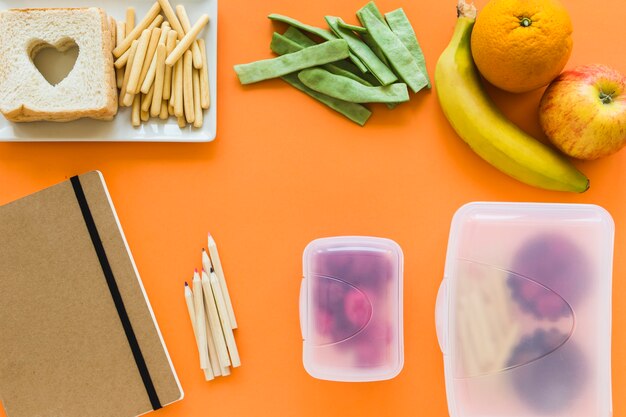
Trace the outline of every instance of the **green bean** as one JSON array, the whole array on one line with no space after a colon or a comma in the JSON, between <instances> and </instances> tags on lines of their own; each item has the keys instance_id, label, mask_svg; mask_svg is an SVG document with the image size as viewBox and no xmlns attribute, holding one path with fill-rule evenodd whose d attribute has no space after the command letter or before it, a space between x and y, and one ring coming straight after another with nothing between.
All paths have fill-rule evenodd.
<instances>
[{"instance_id":1,"label":"green bean","mask_svg":"<svg viewBox=\"0 0 626 417\"><path fill-rule=\"evenodd\" d=\"M370 34L366 32L367 33L360 34L363 40L385 64L386 66L391 67L388 61L383 52L377 44L372 39ZM386 24L384 18L379 10L373 1L371 1L364 6L360 10L368 9L382 22Z\"/></svg>"},{"instance_id":2,"label":"green bean","mask_svg":"<svg viewBox=\"0 0 626 417\"><path fill-rule=\"evenodd\" d=\"M288 39L304 47L315 46L317 43L302 32L296 28L292 26L288 26L287 30L284 32L283 36Z\"/></svg>"},{"instance_id":3,"label":"green bean","mask_svg":"<svg viewBox=\"0 0 626 417\"><path fill-rule=\"evenodd\" d=\"M283 55L296 52L301 50L305 48L304 47L283 35L273 32L272 39L270 45L270 49L275 53L279 55Z\"/></svg>"},{"instance_id":4,"label":"green bean","mask_svg":"<svg viewBox=\"0 0 626 417\"><path fill-rule=\"evenodd\" d=\"M385 14L386 20L388 25L413 56L424 76L428 82L427 87L430 88L431 84L428 74L422 49L420 45L410 22L403 9L401 8Z\"/></svg>"},{"instance_id":5,"label":"green bean","mask_svg":"<svg viewBox=\"0 0 626 417\"><path fill-rule=\"evenodd\" d=\"M339 38L331 32L327 30L312 26L301 22L297 20L284 15L276 14L271 14L267 17L272 20L282 22L299 29L313 34L327 41L333 40ZM350 58L354 63L363 73L367 72L367 67L361 62L357 56L350 52Z\"/></svg>"},{"instance_id":6,"label":"green bean","mask_svg":"<svg viewBox=\"0 0 626 417\"><path fill-rule=\"evenodd\" d=\"M310 96L346 117L359 125L363 126L371 116L371 111L361 104L352 103L344 101L322 94L307 87L299 80L297 74L293 73L281 77L284 81L301 91Z\"/></svg>"},{"instance_id":7,"label":"green bean","mask_svg":"<svg viewBox=\"0 0 626 417\"><path fill-rule=\"evenodd\" d=\"M429 84L422 73L416 61L413 56L399 39L386 24L382 23L369 9L362 9L357 14L360 21L367 29L372 38L381 48L392 66L398 74L401 79L415 92L417 92Z\"/></svg>"},{"instance_id":8,"label":"green bean","mask_svg":"<svg viewBox=\"0 0 626 417\"><path fill-rule=\"evenodd\" d=\"M281 35L275 32L272 37L270 48L272 51L280 55L296 52L302 50L304 47L295 42L283 35ZM334 74L343 76L354 80L364 85L373 86L369 82L358 76L334 64L324 64L323 68Z\"/></svg>"},{"instance_id":9,"label":"green bean","mask_svg":"<svg viewBox=\"0 0 626 417\"><path fill-rule=\"evenodd\" d=\"M372 85L381 85L378 81L369 71L365 73L361 71L358 67L348 60L341 60L333 63L333 65L358 77L366 83ZM316 44L315 42L299 30L292 26L289 26L282 36L298 44L303 47L308 47Z\"/></svg>"},{"instance_id":10,"label":"green bean","mask_svg":"<svg viewBox=\"0 0 626 417\"><path fill-rule=\"evenodd\" d=\"M335 98L346 101L356 103L371 103L375 102L388 103L394 103L408 101L409 97L408 90L406 84L398 83L386 86L376 87L371 87L365 86L353 80L333 74L321 68L309 68L299 72L298 77L303 84L311 89Z\"/></svg>"},{"instance_id":11,"label":"green bean","mask_svg":"<svg viewBox=\"0 0 626 417\"><path fill-rule=\"evenodd\" d=\"M364 10L368 10L379 20L385 24L385 20L382 14L376 5L374 1L370 1L357 12L357 15Z\"/></svg>"},{"instance_id":12,"label":"green bean","mask_svg":"<svg viewBox=\"0 0 626 417\"><path fill-rule=\"evenodd\" d=\"M369 70L378 80L383 85L388 85L398 80L397 77L356 34L349 30L340 27L338 23L341 19L333 16L326 16L325 19L335 34L348 42L351 51L366 65Z\"/></svg>"},{"instance_id":13,"label":"green bean","mask_svg":"<svg viewBox=\"0 0 626 417\"><path fill-rule=\"evenodd\" d=\"M375 85L380 85L380 83L369 71L365 73L361 72L351 61L347 60L342 60L334 63L334 65L357 76L361 78L370 84Z\"/></svg>"},{"instance_id":14,"label":"green bean","mask_svg":"<svg viewBox=\"0 0 626 417\"><path fill-rule=\"evenodd\" d=\"M303 23L295 19L282 15L272 13L274 14L267 15L269 19L285 23L296 28L313 34L327 41L337 39L337 37L330 31Z\"/></svg>"},{"instance_id":15,"label":"green bean","mask_svg":"<svg viewBox=\"0 0 626 417\"><path fill-rule=\"evenodd\" d=\"M342 20L338 21L339 26L345 29L353 31L359 33L366 33L367 29L361 26L352 25L347 23Z\"/></svg>"},{"instance_id":16,"label":"green bean","mask_svg":"<svg viewBox=\"0 0 626 417\"><path fill-rule=\"evenodd\" d=\"M307 46L300 44L293 40L295 38L303 41L306 44L310 43L300 38L302 36L310 41L310 39L304 35L297 29L290 26L288 30L282 35L274 32L270 46L272 51L280 55L295 52ZM331 64L326 64L321 67L334 74L343 76L354 80L366 86L375 86L379 85L378 81L372 77L370 73L363 74L350 62L346 60L342 60ZM398 103L386 103L386 106L391 109L395 108ZM368 75L370 79L365 79Z\"/></svg>"},{"instance_id":17,"label":"green bean","mask_svg":"<svg viewBox=\"0 0 626 417\"><path fill-rule=\"evenodd\" d=\"M234 68L242 84L248 84L268 79L275 78L306 68L324 64L346 58L348 57L348 45L344 40L336 39L289 54L281 56L276 58L258 61L247 64L236 65Z\"/></svg>"}]
</instances>

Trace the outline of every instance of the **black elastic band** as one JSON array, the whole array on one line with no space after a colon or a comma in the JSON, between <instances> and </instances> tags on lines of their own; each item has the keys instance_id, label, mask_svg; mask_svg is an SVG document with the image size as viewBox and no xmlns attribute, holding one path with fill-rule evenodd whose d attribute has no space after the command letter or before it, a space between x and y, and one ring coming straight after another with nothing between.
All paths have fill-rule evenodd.
<instances>
[{"instance_id":1,"label":"black elastic band","mask_svg":"<svg viewBox=\"0 0 626 417\"><path fill-rule=\"evenodd\" d=\"M148 370L147 366L131 324L120 293L108 260L101 240L86 198L78 176L73 176L71 180L72 185L95 250L105 277L118 314L121 321L138 369L142 379L153 409L156 410L162 407Z\"/></svg>"}]
</instances>

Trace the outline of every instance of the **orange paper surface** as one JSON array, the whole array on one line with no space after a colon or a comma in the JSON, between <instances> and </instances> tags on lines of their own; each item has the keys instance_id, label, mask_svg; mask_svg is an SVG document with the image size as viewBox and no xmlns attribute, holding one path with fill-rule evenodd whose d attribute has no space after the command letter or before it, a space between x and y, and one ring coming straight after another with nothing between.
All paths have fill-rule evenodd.
<instances>
[{"instance_id":1,"label":"orange paper surface","mask_svg":"<svg viewBox=\"0 0 626 417\"><path fill-rule=\"evenodd\" d=\"M442 357L435 337L434 312L436 294L442 276L450 223L453 213L463 204L476 200L587 203L600 204L612 214L616 223L613 324L613 373L615 417L626 417L626 308L619 298L626 293L626 259L620 255L626 248L626 150L600 161L576 164L591 179L591 189L581 196L533 189L505 176L477 157L454 133L440 110L435 92L424 92L392 111L378 104L369 123L362 129L278 80L242 87L232 69L233 65L273 56L268 48L272 32L286 28L266 20L268 13L282 13L323 27L325 14L341 16L349 23L357 23L354 14L366 1L334 1L298 2L283 0L257 1L232 0L219 2L218 133L214 144L0 144L0 205L93 168L102 171L185 393L185 399L153 414L157 416L306 417L360 416L447 416ZM313 238L350 234L390 237L401 245L405 255L404 303L405 365L400 375L391 381L360 384L334 383L312 379L303 369L298 304L303 249ZM239 327L235 332L242 363L230 376L206 383L200 368L183 295L183 284L201 264L201 252L209 230L217 241ZM616 0L589 1L565 0L574 24L574 50L568 67L590 63L605 63L626 73L626 27L618 19L626 14L626 3ZM381 0L377 3L383 12L402 6L413 24L425 54L431 77L438 57L450 39L456 18L455 0L417 1ZM500 107L529 133L541 136L536 111L542 91L517 96L489 89ZM486 0L475 1L480 9Z\"/></svg>"}]
</instances>

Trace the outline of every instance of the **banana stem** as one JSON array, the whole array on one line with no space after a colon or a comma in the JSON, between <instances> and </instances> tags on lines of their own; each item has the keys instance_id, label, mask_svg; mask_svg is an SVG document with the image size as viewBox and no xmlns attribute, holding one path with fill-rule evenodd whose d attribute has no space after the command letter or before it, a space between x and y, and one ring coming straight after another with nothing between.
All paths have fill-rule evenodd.
<instances>
[{"instance_id":1,"label":"banana stem","mask_svg":"<svg viewBox=\"0 0 626 417\"><path fill-rule=\"evenodd\" d=\"M464 0L458 0L457 9L457 17L463 17L471 19L475 19L477 15L477 9L472 3L468 3Z\"/></svg>"}]
</instances>

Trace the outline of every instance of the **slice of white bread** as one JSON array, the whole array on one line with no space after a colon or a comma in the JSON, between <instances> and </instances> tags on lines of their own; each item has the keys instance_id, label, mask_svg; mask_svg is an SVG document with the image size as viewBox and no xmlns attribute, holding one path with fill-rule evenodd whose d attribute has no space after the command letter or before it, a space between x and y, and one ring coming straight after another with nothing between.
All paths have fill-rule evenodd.
<instances>
[{"instance_id":1,"label":"slice of white bread","mask_svg":"<svg viewBox=\"0 0 626 417\"><path fill-rule=\"evenodd\" d=\"M13 9L0 12L0 110L7 119L14 122L45 121L65 122L85 117L110 121L116 114L118 109L115 74L112 53L113 45L108 16L101 8L43 8L39 9ZM80 50L74 67L64 80L53 86L46 80L33 63L34 54L45 44L53 45L60 51L75 43Z\"/></svg>"}]
</instances>

